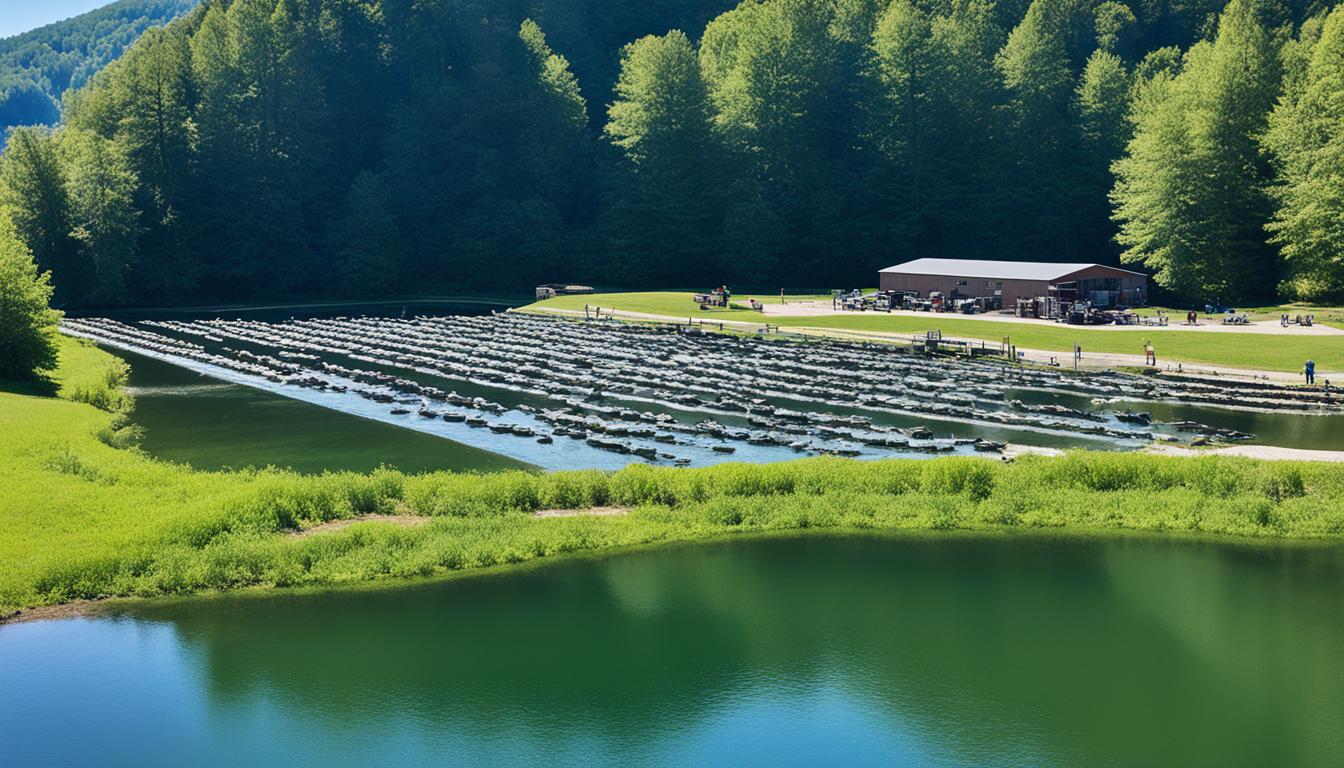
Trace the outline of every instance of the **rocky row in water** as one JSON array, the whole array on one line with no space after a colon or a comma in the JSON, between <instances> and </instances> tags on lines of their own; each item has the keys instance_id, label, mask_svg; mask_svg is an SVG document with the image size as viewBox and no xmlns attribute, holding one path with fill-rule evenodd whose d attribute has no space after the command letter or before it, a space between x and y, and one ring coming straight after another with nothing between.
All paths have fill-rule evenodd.
<instances>
[{"instance_id":1,"label":"rocky row in water","mask_svg":"<svg viewBox=\"0 0 1344 768\"><path fill-rule=\"evenodd\" d=\"M1265 384L1213 382L1192 377L1151 377L1115 372L1081 374L981 360L925 357L893 345L832 340L786 341L732 335L684 334L669 326L590 322L508 313L485 316L314 319L274 323L240 320L119 322L105 319L66 320L66 331L120 347L208 364L281 385L351 393L388 406L393 414L457 422L561 449L557 436L584 441L588 446L653 461L684 463L675 446L698 445L720 453L733 453L735 444L784 447L803 454L945 452L963 447L996 452L1003 444L981 438L936 437L968 424L1142 444L1157 438L1208 441L1248 439L1245 433L1189 422L1163 424L1133 407L1139 403L1169 401L1258 410L1338 412L1341 404L1324 394ZM1092 403L1092 408L1024 400L1032 394ZM428 382L434 379L460 383L466 394ZM898 427L889 422L913 419L923 423ZM526 415L533 424L518 423L513 414Z\"/></svg>"}]
</instances>

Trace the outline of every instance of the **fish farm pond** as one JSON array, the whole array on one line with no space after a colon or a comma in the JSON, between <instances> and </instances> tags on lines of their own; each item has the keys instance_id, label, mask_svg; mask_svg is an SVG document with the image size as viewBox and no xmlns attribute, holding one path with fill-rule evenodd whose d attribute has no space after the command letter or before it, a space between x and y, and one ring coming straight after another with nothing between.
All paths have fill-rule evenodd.
<instances>
[{"instance_id":1,"label":"fish farm pond","mask_svg":"<svg viewBox=\"0 0 1344 768\"><path fill-rule=\"evenodd\" d=\"M917 356L898 346L824 339L795 340L692 332L674 326L563 319L521 313L493 312L406 317L352 316L145 319L71 318L62 328L123 355L132 365L130 385L137 402L133 418L144 430L142 446L148 453L205 469L274 465L310 472L344 469L366 471L383 464L408 471L451 470L619 468L633 462L697 467L727 461L767 462L823 454L871 458L967 454L998 455L1017 448L1137 450L1157 441L1188 445L1251 443L1313 449L1344 449L1344 402L1328 394L1257 382L1008 366L995 360Z\"/></svg>"}]
</instances>

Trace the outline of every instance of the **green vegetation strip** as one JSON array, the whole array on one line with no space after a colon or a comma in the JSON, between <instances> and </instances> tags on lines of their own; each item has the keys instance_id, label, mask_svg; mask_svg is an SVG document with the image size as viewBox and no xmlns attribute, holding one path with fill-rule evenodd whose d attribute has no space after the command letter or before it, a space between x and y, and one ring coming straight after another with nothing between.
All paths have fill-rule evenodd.
<instances>
[{"instance_id":1,"label":"green vegetation strip","mask_svg":"<svg viewBox=\"0 0 1344 768\"><path fill-rule=\"evenodd\" d=\"M234 472L200 472L125 449L124 417L88 403L124 410L129 405L120 391L125 364L95 348L65 338L62 343L61 392L86 402L0 391L0 530L0 615L35 606L109 596L152 596L252 586L330 585L394 577L427 576L583 551L694 540L740 533L807 529L1004 532L1037 529L1089 532L1158 531L1268 539L1344 537L1344 471L1329 465L1263 462L1225 457L1176 458L1134 454L1074 453L1058 459L1028 457L1009 464L977 457L869 462L829 459L684 470L636 465L615 473L595 472L406 475L393 470L305 475L274 469ZM415 526L369 521L307 536L291 535L305 527L374 513L424 516L429 522ZM629 507L629 515L537 518L541 509L585 509L607 505Z\"/></svg>"},{"instance_id":2,"label":"green vegetation strip","mask_svg":"<svg viewBox=\"0 0 1344 768\"><path fill-rule=\"evenodd\" d=\"M937 314L918 315L875 313L811 316L766 316L750 310L723 309L700 311L688 293L650 292L558 297L530 305L527 309L537 308L582 310L585 304L610 309L718 321L767 322L784 327L806 327L842 331L915 334L937 329L950 336L983 339L997 344L1007 336L1019 348L1069 352L1076 341L1087 352L1142 355L1145 341L1152 341L1160 362L1175 361L1274 371L1300 371L1307 359L1315 359L1319 370L1344 370L1344 336L1269 335L1245 332L1205 332L1170 330L1126 330L1093 328L1045 323L1009 323Z\"/></svg>"}]
</instances>

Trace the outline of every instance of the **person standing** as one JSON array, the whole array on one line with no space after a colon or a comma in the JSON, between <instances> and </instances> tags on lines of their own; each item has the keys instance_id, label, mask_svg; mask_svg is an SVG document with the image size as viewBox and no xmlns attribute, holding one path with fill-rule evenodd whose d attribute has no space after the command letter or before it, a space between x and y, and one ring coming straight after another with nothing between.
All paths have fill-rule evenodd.
<instances>
[{"instance_id":1,"label":"person standing","mask_svg":"<svg viewBox=\"0 0 1344 768\"><path fill-rule=\"evenodd\" d=\"M1305 362L1304 370L1307 386L1314 386L1314 380L1315 364L1313 360L1309 359Z\"/></svg>"}]
</instances>

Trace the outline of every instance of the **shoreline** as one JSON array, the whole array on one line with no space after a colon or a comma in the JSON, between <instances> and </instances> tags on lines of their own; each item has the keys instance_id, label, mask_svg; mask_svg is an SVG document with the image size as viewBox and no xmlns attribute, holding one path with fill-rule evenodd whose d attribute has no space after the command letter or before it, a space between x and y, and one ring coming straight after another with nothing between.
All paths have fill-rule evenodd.
<instances>
[{"instance_id":1,"label":"shoreline","mask_svg":"<svg viewBox=\"0 0 1344 768\"><path fill-rule=\"evenodd\" d=\"M501 473L490 475L380 472L303 475L291 472L200 472L115 448L93 434L114 416L83 403L0 393L0 401L14 403L14 440L1 451L0 480L9 479L17 490L0 503L0 555L9 550L0 597L5 624L93 615L123 600L389 586L470 575L508 573L531 564L747 536L878 534L905 536L1055 536L1103 538L1142 536L1271 546L1344 543L1344 480L1320 453L1267 461L1208 450L1174 455L1080 451L1002 461L976 456L872 461L820 458L765 464L731 463L695 470L634 464L617 472ZM70 339L65 347L87 351L62 363L89 368L116 357ZM53 515L68 523L63 529L42 522ZM78 381L83 370L62 370Z\"/></svg>"},{"instance_id":2,"label":"shoreline","mask_svg":"<svg viewBox=\"0 0 1344 768\"><path fill-rule=\"evenodd\" d=\"M0 633L6 626L77 619L116 618L137 611L230 600L236 601L317 597L325 595L432 588L461 580L503 578L578 561L604 559L679 548L730 545L742 541L852 537L904 540L968 540L1001 541L1029 539L1087 544L1128 540L1196 546L1216 546L1262 550L1269 547L1300 549L1344 546L1344 536L1333 538L1250 537L1191 531L1093 527L1043 527L1023 528L1000 526L962 529L841 527L835 528L799 528L723 531L701 536L577 550L518 561L414 576L385 576L373 579L293 586L253 585L232 589L212 589L183 594L144 596L113 596L26 608L0 618Z\"/></svg>"}]
</instances>

